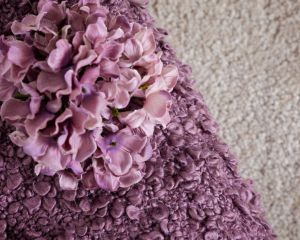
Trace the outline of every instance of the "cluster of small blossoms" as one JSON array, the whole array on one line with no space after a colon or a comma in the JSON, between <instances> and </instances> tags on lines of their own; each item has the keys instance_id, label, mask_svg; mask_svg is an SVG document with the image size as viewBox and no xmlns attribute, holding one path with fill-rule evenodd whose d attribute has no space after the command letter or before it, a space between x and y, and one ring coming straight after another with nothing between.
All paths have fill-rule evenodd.
<instances>
[{"instance_id":1,"label":"cluster of small blossoms","mask_svg":"<svg viewBox=\"0 0 300 240\"><path fill-rule=\"evenodd\" d=\"M68 8L65 2L60 3L49 0L40 0L37 7L38 15L26 15L21 21L15 21L11 26L12 36L0 36L0 84L1 118L16 128L10 136L13 143L23 148L24 152L36 161L35 174L59 175L59 181L62 189L76 189L80 181L89 189L99 188L114 191L121 187L126 188L140 181L143 177L143 171L146 161L151 158L152 152L150 141L156 125L166 126L170 122L169 110L172 102L170 93L177 83L178 71L175 66L162 64L161 53L156 51L156 43L152 29L130 21L124 15L112 16L106 8L100 5L98 0L82 0Z\"/></svg>"}]
</instances>

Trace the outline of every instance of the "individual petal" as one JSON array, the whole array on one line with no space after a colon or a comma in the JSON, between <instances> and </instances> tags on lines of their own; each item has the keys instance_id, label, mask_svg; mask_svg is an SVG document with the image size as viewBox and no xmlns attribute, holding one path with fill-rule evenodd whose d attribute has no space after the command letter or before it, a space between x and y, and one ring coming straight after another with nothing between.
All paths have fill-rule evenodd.
<instances>
[{"instance_id":1,"label":"individual petal","mask_svg":"<svg viewBox=\"0 0 300 240\"><path fill-rule=\"evenodd\" d=\"M116 78L120 75L120 70L118 64L116 62L105 59L103 59L100 64L100 72L101 76L105 77L109 77Z\"/></svg>"},{"instance_id":2,"label":"individual petal","mask_svg":"<svg viewBox=\"0 0 300 240\"><path fill-rule=\"evenodd\" d=\"M43 156L46 152L50 144L50 141L43 137L39 135L36 135L38 136L27 138L25 143L24 141L23 147L24 153L32 157L36 160L38 157Z\"/></svg>"},{"instance_id":3,"label":"individual petal","mask_svg":"<svg viewBox=\"0 0 300 240\"><path fill-rule=\"evenodd\" d=\"M118 117L122 124L123 123L127 124L132 128L137 128L141 126L141 125L145 120L146 116L146 112L142 109L138 110L134 110L133 112L124 112L120 113L119 117Z\"/></svg>"},{"instance_id":4,"label":"individual petal","mask_svg":"<svg viewBox=\"0 0 300 240\"><path fill-rule=\"evenodd\" d=\"M115 96L114 107L120 109L124 108L128 106L130 100L130 96L128 92L128 91L121 89L119 89L118 94Z\"/></svg>"},{"instance_id":5,"label":"individual petal","mask_svg":"<svg viewBox=\"0 0 300 240\"><path fill-rule=\"evenodd\" d=\"M137 70L126 68L122 68L120 74L120 82L118 82L118 85L130 92L134 91L138 86L141 81L141 77Z\"/></svg>"},{"instance_id":6,"label":"individual petal","mask_svg":"<svg viewBox=\"0 0 300 240\"><path fill-rule=\"evenodd\" d=\"M57 146L53 146L49 145L47 149L46 154L36 158L36 162L37 160L42 166L42 170L41 168L43 174L52 175L53 175L57 172L65 169L65 165L66 165L68 161L68 157L62 155L62 154Z\"/></svg>"},{"instance_id":7,"label":"individual petal","mask_svg":"<svg viewBox=\"0 0 300 240\"><path fill-rule=\"evenodd\" d=\"M112 172L117 176L121 176L127 173L129 173L128 172L132 166L132 158L130 154L130 153L121 150L115 149L110 151L109 152L108 154L110 158L108 163L107 161L107 165Z\"/></svg>"},{"instance_id":8,"label":"individual petal","mask_svg":"<svg viewBox=\"0 0 300 240\"><path fill-rule=\"evenodd\" d=\"M56 3L58 2L51 1L43 0L39 2L38 7L38 11L40 12L44 12L46 13L45 18L46 18L56 23L56 24L62 21L66 16L63 5Z\"/></svg>"},{"instance_id":9,"label":"individual petal","mask_svg":"<svg viewBox=\"0 0 300 240\"><path fill-rule=\"evenodd\" d=\"M84 67L92 64L93 62L97 57L97 55L95 51L88 48L90 47L83 45L82 44L79 48L78 54L73 58L73 64L74 62L76 66L75 69L76 74L79 70L80 69Z\"/></svg>"},{"instance_id":10,"label":"individual petal","mask_svg":"<svg viewBox=\"0 0 300 240\"><path fill-rule=\"evenodd\" d=\"M68 163L67 167L73 171L73 173L76 173L74 174L79 175L83 173L83 169L80 162L74 161L76 160L72 160Z\"/></svg>"},{"instance_id":11,"label":"individual petal","mask_svg":"<svg viewBox=\"0 0 300 240\"><path fill-rule=\"evenodd\" d=\"M100 67L98 66L94 66L96 67L88 67L84 72L80 80L80 83L85 85L94 85L98 78L99 78L100 74Z\"/></svg>"},{"instance_id":12,"label":"individual petal","mask_svg":"<svg viewBox=\"0 0 300 240\"><path fill-rule=\"evenodd\" d=\"M59 185L62 190L77 190L78 186L78 184L79 180L72 174L68 172L64 171L59 173Z\"/></svg>"},{"instance_id":13,"label":"individual petal","mask_svg":"<svg viewBox=\"0 0 300 240\"><path fill-rule=\"evenodd\" d=\"M71 51L72 45L66 40L68 39L61 39L56 42L56 49L52 50L47 60L48 65L55 71L57 71L67 65L70 60L71 56Z\"/></svg>"},{"instance_id":14,"label":"individual petal","mask_svg":"<svg viewBox=\"0 0 300 240\"><path fill-rule=\"evenodd\" d=\"M99 187L97 183L95 178L94 171L91 169L87 171L82 175L82 182L85 188L88 189L92 190L93 189L97 189Z\"/></svg>"},{"instance_id":15,"label":"individual petal","mask_svg":"<svg viewBox=\"0 0 300 240\"><path fill-rule=\"evenodd\" d=\"M47 112L42 112L38 114L33 119L29 119L25 120L24 124L26 131L27 132L29 136L35 136L38 132L39 130L44 129L47 125L47 123L55 117L54 115Z\"/></svg>"},{"instance_id":16,"label":"individual petal","mask_svg":"<svg viewBox=\"0 0 300 240\"><path fill-rule=\"evenodd\" d=\"M80 162L84 161L90 157L91 157L94 152L96 151L97 147L95 140L92 138L92 134L90 133L86 133L80 136L80 146L78 150L77 154L75 158L75 161Z\"/></svg>"},{"instance_id":17,"label":"individual petal","mask_svg":"<svg viewBox=\"0 0 300 240\"><path fill-rule=\"evenodd\" d=\"M144 106L145 111L155 118L159 118L163 116L164 116L168 109L169 103L171 99L170 95L168 92L164 91L158 91L160 92L156 92L149 95L146 99Z\"/></svg>"},{"instance_id":18,"label":"individual petal","mask_svg":"<svg viewBox=\"0 0 300 240\"><path fill-rule=\"evenodd\" d=\"M125 175L121 176L119 182L120 180L120 187L125 188L127 188L141 181L144 175L141 171L134 168L133 168Z\"/></svg>"},{"instance_id":19,"label":"individual petal","mask_svg":"<svg viewBox=\"0 0 300 240\"><path fill-rule=\"evenodd\" d=\"M176 84L179 76L178 69L176 66L172 65L167 65L169 66L164 67L162 71L162 76L166 84L167 88L166 90L170 92L172 91Z\"/></svg>"},{"instance_id":20,"label":"individual petal","mask_svg":"<svg viewBox=\"0 0 300 240\"><path fill-rule=\"evenodd\" d=\"M138 40L134 39L128 39L125 44L124 54L132 63L136 61L141 58L141 57L143 53L143 47L141 43Z\"/></svg>"},{"instance_id":21,"label":"individual petal","mask_svg":"<svg viewBox=\"0 0 300 240\"><path fill-rule=\"evenodd\" d=\"M139 153L135 154L133 154L133 158L134 162L138 163L142 163L150 159L153 154L153 149L149 140L148 141L143 149Z\"/></svg>"},{"instance_id":22,"label":"individual petal","mask_svg":"<svg viewBox=\"0 0 300 240\"><path fill-rule=\"evenodd\" d=\"M148 118L146 118L143 123L142 123L140 127L146 136L151 137L153 136L154 129L156 124L155 121L151 120Z\"/></svg>"},{"instance_id":23,"label":"individual petal","mask_svg":"<svg viewBox=\"0 0 300 240\"><path fill-rule=\"evenodd\" d=\"M7 55L7 58L14 64L22 68L26 67L27 66L33 62L34 58L33 53L30 46L25 43L26 42L16 41L12 41L11 40L10 45Z\"/></svg>"},{"instance_id":24,"label":"individual petal","mask_svg":"<svg viewBox=\"0 0 300 240\"><path fill-rule=\"evenodd\" d=\"M72 124L77 133L81 135L82 134L86 131L85 127L88 121L88 119L89 117L87 112L82 109L78 107L74 104L72 104L71 107L72 113L73 111Z\"/></svg>"},{"instance_id":25,"label":"individual petal","mask_svg":"<svg viewBox=\"0 0 300 240\"><path fill-rule=\"evenodd\" d=\"M99 187L105 190L110 191L116 191L119 187L120 183L119 182L119 178L113 175L110 171L105 171L107 172L102 172L100 173L96 172L94 173L95 179Z\"/></svg>"},{"instance_id":26,"label":"individual petal","mask_svg":"<svg viewBox=\"0 0 300 240\"><path fill-rule=\"evenodd\" d=\"M37 88L41 93L48 91L52 93L56 93L59 90L64 89L68 86L67 85L64 78L64 72L60 72L56 73L50 72L41 71L38 76L37 81Z\"/></svg>"},{"instance_id":27,"label":"individual petal","mask_svg":"<svg viewBox=\"0 0 300 240\"><path fill-rule=\"evenodd\" d=\"M75 35L79 32L77 31L84 31L85 29L85 16L82 15L75 11L68 9L67 8L67 13L66 11L68 18L68 24L71 25L72 30L77 33Z\"/></svg>"},{"instance_id":28,"label":"individual petal","mask_svg":"<svg viewBox=\"0 0 300 240\"><path fill-rule=\"evenodd\" d=\"M123 129L119 134L121 138L120 144L121 144L123 149L131 153L136 152L140 152L144 148L146 143L147 143L147 138L145 137L141 137L137 135L132 135L134 134L130 131L127 131L125 128L125 132Z\"/></svg>"},{"instance_id":29,"label":"individual petal","mask_svg":"<svg viewBox=\"0 0 300 240\"><path fill-rule=\"evenodd\" d=\"M103 42L107 36L107 29L105 24L102 18L98 18L96 23L90 24L87 27L85 34L86 38L92 43L94 43L97 41Z\"/></svg>"},{"instance_id":30,"label":"individual petal","mask_svg":"<svg viewBox=\"0 0 300 240\"><path fill-rule=\"evenodd\" d=\"M23 101L16 99L12 98L2 104L0 112L0 116L5 120L9 120L14 121L20 120L26 118L29 113L30 115L29 101Z\"/></svg>"},{"instance_id":31,"label":"individual petal","mask_svg":"<svg viewBox=\"0 0 300 240\"><path fill-rule=\"evenodd\" d=\"M16 89L13 83L9 82L0 76L0 101L6 101L11 98L14 93Z\"/></svg>"},{"instance_id":32,"label":"individual petal","mask_svg":"<svg viewBox=\"0 0 300 240\"><path fill-rule=\"evenodd\" d=\"M23 147L26 143L26 141L28 138L24 132L17 130L9 134L9 137L11 141L15 144L20 147Z\"/></svg>"},{"instance_id":33,"label":"individual petal","mask_svg":"<svg viewBox=\"0 0 300 240\"><path fill-rule=\"evenodd\" d=\"M30 102L29 106L30 108L30 112L31 114L26 118L34 118L34 117L39 110L41 105L42 99L42 98L39 94L34 87L34 83L33 86L29 85L30 84L21 83L22 87L24 90L24 92L29 94L30 96Z\"/></svg>"},{"instance_id":34,"label":"individual petal","mask_svg":"<svg viewBox=\"0 0 300 240\"><path fill-rule=\"evenodd\" d=\"M101 43L98 46L97 42L95 46L95 51L102 57L100 58L104 58L112 60L118 60L121 56L124 50L124 44L115 42L116 41L109 41L111 42Z\"/></svg>"},{"instance_id":35,"label":"individual petal","mask_svg":"<svg viewBox=\"0 0 300 240\"><path fill-rule=\"evenodd\" d=\"M154 35L152 30L147 28L144 28L143 30L136 33L134 37L136 39L141 43L143 50L143 55L149 55L155 52L156 48L156 44Z\"/></svg>"}]
</instances>

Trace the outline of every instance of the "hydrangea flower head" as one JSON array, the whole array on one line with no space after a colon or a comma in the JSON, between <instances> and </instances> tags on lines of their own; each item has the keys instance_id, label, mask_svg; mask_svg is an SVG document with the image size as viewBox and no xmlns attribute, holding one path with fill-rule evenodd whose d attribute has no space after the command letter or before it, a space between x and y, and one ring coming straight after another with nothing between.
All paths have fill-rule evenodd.
<instances>
[{"instance_id":1,"label":"hydrangea flower head","mask_svg":"<svg viewBox=\"0 0 300 240\"><path fill-rule=\"evenodd\" d=\"M80 179L89 187L94 188L98 187L113 191L121 187L129 187L142 179L145 162L151 157L152 150L150 140L156 125L166 126L170 120L169 111L171 104L170 93L175 86L178 78L177 67L170 65L165 66L161 60L161 53L157 52L153 30L131 21L122 15L114 16L96 0L82 0L68 8L64 2L60 3L49 0L40 0L38 4L38 15L27 15L20 22L16 21L11 25L12 36L0 38L0 84L1 118L15 127L15 131L9 135L11 140L20 147L37 162L34 172L49 175L59 174L61 187L65 189L75 189Z\"/></svg>"}]
</instances>

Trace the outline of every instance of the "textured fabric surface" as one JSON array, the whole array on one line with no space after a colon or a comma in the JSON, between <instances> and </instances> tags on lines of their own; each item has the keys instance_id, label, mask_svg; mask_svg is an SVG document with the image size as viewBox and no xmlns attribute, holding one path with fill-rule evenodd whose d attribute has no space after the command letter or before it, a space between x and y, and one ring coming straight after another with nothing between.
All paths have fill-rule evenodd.
<instances>
[{"instance_id":1,"label":"textured fabric surface","mask_svg":"<svg viewBox=\"0 0 300 240\"><path fill-rule=\"evenodd\" d=\"M239 166L243 176L254 179L256 188L261 192L268 219L275 229L280 239L300 240L300 167L299 163L300 149L300 99L300 56L299 52L300 42L300 2L287 0L256 0L252 1L236 0L215 1L197 0L182 1L178 0L154 0L151 5L151 9L159 24L170 30L170 39L179 56L184 62L193 65L193 75L214 117L220 125L220 132L223 138L232 148L235 155L240 159Z\"/></svg>"},{"instance_id":2,"label":"textured fabric surface","mask_svg":"<svg viewBox=\"0 0 300 240\"><path fill-rule=\"evenodd\" d=\"M4 122L0 123L0 227L0 239L133 239L203 239L207 240L222 239L275 239L272 231L266 222L260 206L260 198L253 189L252 182L243 180L237 172L236 160L227 146L218 137L215 124L201 95L194 90L189 78L190 68L176 59L174 52L164 40L164 30L155 29L158 50L162 50L164 64L172 63L178 66L180 74L179 82L172 94L174 102L172 109L172 120L166 129L157 128L152 143L155 150L153 157L147 164L145 178L139 183L132 187L112 193L101 191L85 191L81 185L77 191L61 191L55 178L40 176L36 177L33 173L33 163L30 157L25 156L22 150L12 145L7 136L11 130ZM147 12L131 6L128 1L122 0L103 1L113 13L126 14L130 18L152 27L152 22ZM6 12L12 11L16 6L13 1Z\"/></svg>"}]
</instances>

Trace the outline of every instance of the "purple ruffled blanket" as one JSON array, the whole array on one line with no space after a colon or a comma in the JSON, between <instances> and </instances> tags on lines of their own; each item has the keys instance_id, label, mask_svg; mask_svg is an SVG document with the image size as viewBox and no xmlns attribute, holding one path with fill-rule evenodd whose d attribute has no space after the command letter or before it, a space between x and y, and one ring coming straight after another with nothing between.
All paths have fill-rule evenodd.
<instances>
[{"instance_id":1,"label":"purple ruffled blanket","mask_svg":"<svg viewBox=\"0 0 300 240\"><path fill-rule=\"evenodd\" d=\"M243 180L237 172L236 160L226 145L217 137L217 126L209 113L201 95L194 90L193 83L189 78L191 70L189 66L183 64L177 59L173 50L164 39L167 34L165 30L157 28L144 5L146 1L134 0L99 0L103 6L109 7L109 12L116 15L120 14L125 15L130 20L152 28L155 34L157 49L163 52L161 59L165 65L176 65L179 71L179 78L176 86L171 94L173 103L170 110L171 120L165 129L157 126L151 141L153 155L146 163L142 180L134 185L111 192L103 190L87 190L80 183L77 190L61 190L58 177L51 177L34 174L35 162L18 147L11 143L8 135L13 130L4 122L0 122L0 239L123 239L147 239L151 240L166 239L203 239L207 240L228 239L255 239L268 240L276 238L271 228L265 220L260 204L260 196L253 190L252 182ZM0 0L0 24L1 34L7 34L7 24L13 20L22 17L36 8L37 1L7 0Z\"/></svg>"}]
</instances>

